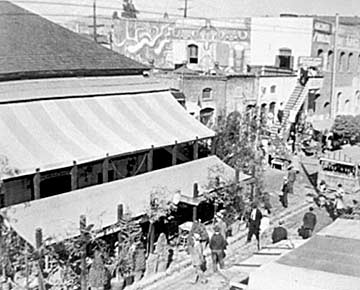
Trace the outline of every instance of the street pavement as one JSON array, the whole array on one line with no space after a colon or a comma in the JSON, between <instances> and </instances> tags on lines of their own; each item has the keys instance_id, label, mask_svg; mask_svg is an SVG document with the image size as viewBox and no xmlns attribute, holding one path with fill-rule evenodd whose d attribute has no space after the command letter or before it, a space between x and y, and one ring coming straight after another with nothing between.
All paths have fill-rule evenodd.
<instances>
[{"instance_id":1,"label":"street pavement","mask_svg":"<svg viewBox=\"0 0 360 290\"><path fill-rule=\"evenodd\" d=\"M172 290L188 290L203 289L212 290L229 289L229 282L234 273L233 271L235 266L252 255L257 251L256 241L254 240L248 244L245 243L245 236L228 247L227 252L227 256L225 259L225 269L213 274L211 267L211 259L207 256L207 264L208 268L206 275L208 282L207 284L191 284L194 280L194 273L193 268L189 267L157 282L143 289L150 290L159 290L163 289ZM313 190L302 169L298 176L294 190L294 194L289 196L289 207L287 210L283 209L279 201L278 196L283 178L286 172L268 168L266 172L265 179L265 189L270 192L273 209L269 219L273 222L270 229L263 234L261 238L262 245L270 244L271 231L273 226L277 224L279 214L286 215L285 219L285 227L287 228L290 239L299 239L297 232L302 223L302 218L306 210L312 203L307 194L313 192ZM315 213L318 218L318 223L316 227L316 232L332 222L325 210L315 208Z\"/></svg>"}]
</instances>

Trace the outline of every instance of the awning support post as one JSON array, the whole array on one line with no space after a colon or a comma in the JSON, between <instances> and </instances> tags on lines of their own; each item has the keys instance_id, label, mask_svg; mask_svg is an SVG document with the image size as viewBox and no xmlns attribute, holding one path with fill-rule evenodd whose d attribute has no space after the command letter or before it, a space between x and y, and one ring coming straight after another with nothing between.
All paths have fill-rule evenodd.
<instances>
[{"instance_id":1,"label":"awning support post","mask_svg":"<svg viewBox=\"0 0 360 290\"><path fill-rule=\"evenodd\" d=\"M152 145L150 150L149 151L147 155L147 170L148 172L153 170L153 160L154 146Z\"/></svg>"},{"instance_id":2,"label":"awning support post","mask_svg":"<svg viewBox=\"0 0 360 290\"><path fill-rule=\"evenodd\" d=\"M199 194L198 187L198 183L194 183L193 186L193 197L194 199L198 198ZM194 205L193 208L193 212L192 217L194 223L197 219L197 205Z\"/></svg>"},{"instance_id":3,"label":"awning support post","mask_svg":"<svg viewBox=\"0 0 360 290\"><path fill-rule=\"evenodd\" d=\"M123 216L123 204L119 204L117 207L117 221L118 221L122 220Z\"/></svg>"},{"instance_id":4,"label":"awning support post","mask_svg":"<svg viewBox=\"0 0 360 290\"><path fill-rule=\"evenodd\" d=\"M194 140L193 149L193 160L197 160L198 158L198 151L199 149L198 138L197 136L195 142Z\"/></svg>"},{"instance_id":5,"label":"awning support post","mask_svg":"<svg viewBox=\"0 0 360 290\"><path fill-rule=\"evenodd\" d=\"M36 172L33 178L33 186L34 198L35 200L40 199L40 183L41 179L40 172L40 168L38 168L37 167Z\"/></svg>"},{"instance_id":6,"label":"awning support post","mask_svg":"<svg viewBox=\"0 0 360 290\"><path fill-rule=\"evenodd\" d=\"M215 155L216 149L216 137L212 137L211 140L211 155Z\"/></svg>"},{"instance_id":7,"label":"awning support post","mask_svg":"<svg viewBox=\"0 0 360 290\"><path fill-rule=\"evenodd\" d=\"M81 263L80 268L81 266L80 280L81 286L81 290L87 290L87 276L86 257L86 243L84 242L81 249ZM80 233L84 241L85 237L85 232L84 232L86 228L86 217L85 215L81 215L80 218Z\"/></svg>"},{"instance_id":8,"label":"awning support post","mask_svg":"<svg viewBox=\"0 0 360 290\"><path fill-rule=\"evenodd\" d=\"M77 189L78 187L78 167L76 161L73 161L73 166L70 172L71 178L71 189L72 191Z\"/></svg>"},{"instance_id":9,"label":"awning support post","mask_svg":"<svg viewBox=\"0 0 360 290\"><path fill-rule=\"evenodd\" d=\"M173 144L172 153L172 165L176 165L177 163L177 151L178 149L177 142L176 140L174 146Z\"/></svg>"},{"instance_id":10,"label":"awning support post","mask_svg":"<svg viewBox=\"0 0 360 290\"><path fill-rule=\"evenodd\" d=\"M109 164L109 154L106 154L106 156L102 164L102 169L103 183L109 182L108 181Z\"/></svg>"},{"instance_id":11,"label":"awning support post","mask_svg":"<svg viewBox=\"0 0 360 290\"><path fill-rule=\"evenodd\" d=\"M38 280L39 290L45 290L43 276L43 268L42 270L43 260L42 262L43 256L42 249L41 249L43 242L42 230L41 228L37 228L35 232L36 250L37 248L38 254L38 260L37 264L38 270Z\"/></svg>"}]
</instances>

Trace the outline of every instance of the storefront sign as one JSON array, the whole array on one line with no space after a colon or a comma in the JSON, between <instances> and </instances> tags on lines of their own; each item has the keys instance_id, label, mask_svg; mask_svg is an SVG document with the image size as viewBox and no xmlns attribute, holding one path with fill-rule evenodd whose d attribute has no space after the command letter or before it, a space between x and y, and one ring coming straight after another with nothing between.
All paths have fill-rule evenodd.
<instances>
[{"instance_id":1,"label":"storefront sign","mask_svg":"<svg viewBox=\"0 0 360 290\"><path fill-rule=\"evenodd\" d=\"M317 42L330 44L331 43L331 39L332 35L330 34L323 34L325 33L315 31L314 34L313 38L313 42Z\"/></svg>"},{"instance_id":2,"label":"storefront sign","mask_svg":"<svg viewBox=\"0 0 360 290\"><path fill-rule=\"evenodd\" d=\"M299 67L314 67L321 68L323 65L323 58L321 57L314 57L300 56L298 61Z\"/></svg>"},{"instance_id":3,"label":"storefront sign","mask_svg":"<svg viewBox=\"0 0 360 290\"><path fill-rule=\"evenodd\" d=\"M332 33L332 25L329 23L324 22L315 20L314 23L314 31L330 34Z\"/></svg>"}]
</instances>

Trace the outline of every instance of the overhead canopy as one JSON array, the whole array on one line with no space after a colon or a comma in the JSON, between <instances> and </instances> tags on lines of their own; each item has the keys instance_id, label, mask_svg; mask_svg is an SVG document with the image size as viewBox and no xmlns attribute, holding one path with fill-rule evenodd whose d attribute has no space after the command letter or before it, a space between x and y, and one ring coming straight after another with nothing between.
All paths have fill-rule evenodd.
<instances>
[{"instance_id":1,"label":"overhead canopy","mask_svg":"<svg viewBox=\"0 0 360 290\"><path fill-rule=\"evenodd\" d=\"M219 176L222 181L232 181L235 177L235 170L228 166L215 156L211 156L197 160L128 178L100 185L90 187L51 197L20 204L3 209L3 213L13 228L31 244L35 244L34 235L36 228L42 228L44 238L51 237L56 240L60 240L78 235L79 216L85 214L89 224L94 224L97 230L114 224L117 220L117 205L123 204L125 212L130 213L134 217L144 214L150 203L150 193L157 190L164 192L168 200L172 200L175 194L180 194L189 198L193 197L193 184L197 181L200 194L208 190L209 182ZM250 179L248 175L240 175L242 180Z\"/></svg>"},{"instance_id":2,"label":"overhead canopy","mask_svg":"<svg viewBox=\"0 0 360 290\"><path fill-rule=\"evenodd\" d=\"M305 289L316 290L334 289L338 290L359 289L360 281L360 220L343 220L339 219L327 228L326 228L303 245L276 261L262 267L257 271L251 274L249 282L249 290L282 290Z\"/></svg>"},{"instance_id":3,"label":"overhead canopy","mask_svg":"<svg viewBox=\"0 0 360 290\"><path fill-rule=\"evenodd\" d=\"M61 81L56 81L25 82L29 85L0 87L0 154L9 160L9 166L18 170L20 175L33 172L38 168L43 171L72 165L73 161L80 163L103 158L108 154L112 156L157 147L172 145L176 141L180 143L214 136L214 132L203 125L188 114L168 91L150 90L153 86L149 83L146 89L142 81L120 77L115 79L111 78L94 78L86 81L77 79ZM90 90L89 86L94 86L95 96L84 94ZM16 99L12 96L12 92L16 95ZM102 96L101 91L107 91ZM33 100L36 95L39 99ZM69 90L73 93L70 97Z\"/></svg>"}]
</instances>

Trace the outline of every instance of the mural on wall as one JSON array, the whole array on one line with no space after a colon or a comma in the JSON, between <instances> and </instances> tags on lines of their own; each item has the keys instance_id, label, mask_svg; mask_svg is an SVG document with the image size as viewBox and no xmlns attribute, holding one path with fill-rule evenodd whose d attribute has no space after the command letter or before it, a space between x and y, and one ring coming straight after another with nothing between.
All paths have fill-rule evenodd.
<instances>
[{"instance_id":1,"label":"mural on wall","mask_svg":"<svg viewBox=\"0 0 360 290\"><path fill-rule=\"evenodd\" d=\"M166 20L156 21L150 21L127 19L114 19L114 26L113 41L114 49L127 56L146 64L153 63L156 67L165 68L174 68L175 65L187 60L187 45L192 44L198 46L198 62L195 68L206 71L214 67L217 62L222 69L236 71L243 71L247 65L245 59L250 48L249 24L245 21L232 26L223 27L220 25L217 27L213 26L210 20L200 20L195 23L180 22Z\"/></svg>"},{"instance_id":2,"label":"mural on wall","mask_svg":"<svg viewBox=\"0 0 360 290\"><path fill-rule=\"evenodd\" d=\"M171 55L172 49L170 34L170 29L173 24L165 21L145 21L130 19L114 19L113 46L115 50L129 57L145 64L154 64L156 67L169 68L173 67Z\"/></svg>"}]
</instances>

